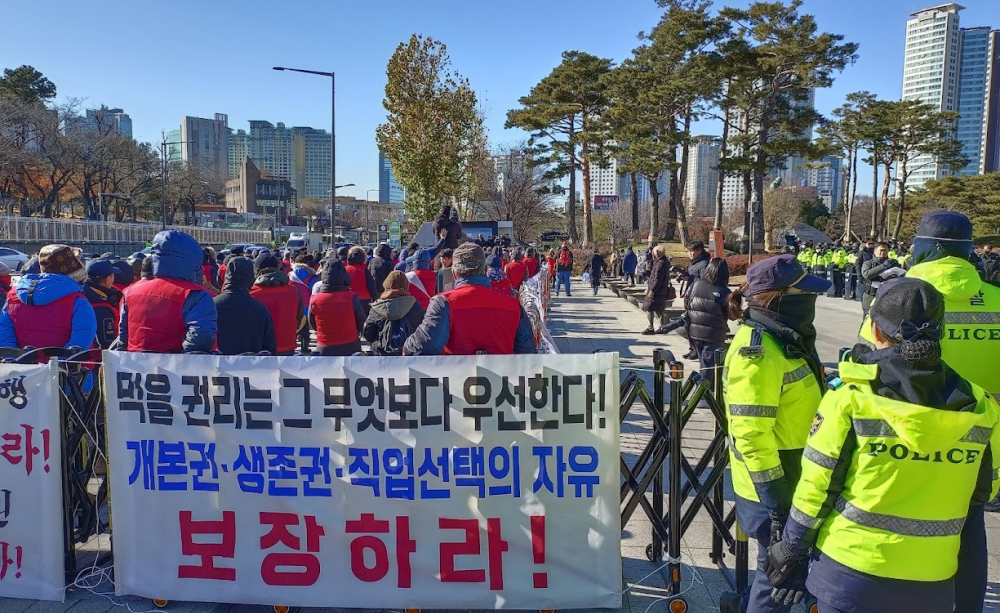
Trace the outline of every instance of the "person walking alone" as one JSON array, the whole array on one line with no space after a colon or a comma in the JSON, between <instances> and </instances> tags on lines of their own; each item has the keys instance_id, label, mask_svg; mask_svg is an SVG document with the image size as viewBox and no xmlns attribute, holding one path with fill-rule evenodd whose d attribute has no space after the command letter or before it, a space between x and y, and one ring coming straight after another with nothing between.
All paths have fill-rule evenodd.
<instances>
[{"instance_id":1,"label":"person walking alone","mask_svg":"<svg viewBox=\"0 0 1000 613\"><path fill-rule=\"evenodd\" d=\"M652 250L654 259L647 286L647 293L640 308L648 314L649 327L641 333L645 335L657 334L657 328L654 328L654 315L659 318L661 330L664 324L664 310L668 301L673 299L675 291L671 284L669 275L670 263L665 253L663 245L657 245Z\"/></svg>"},{"instance_id":2,"label":"person walking alone","mask_svg":"<svg viewBox=\"0 0 1000 613\"><path fill-rule=\"evenodd\" d=\"M565 284L566 290L566 295L571 297L570 279L573 269L573 254L565 242L561 247L558 255L556 259L556 297L560 294L561 287Z\"/></svg>"},{"instance_id":3,"label":"person walking alone","mask_svg":"<svg viewBox=\"0 0 1000 613\"><path fill-rule=\"evenodd\" d=\"M604 258L596 247L584 268L584 272L589 272L590 276L590 283L594 296L596 296L601 283L601 279L606 270L606 264Z\"/></svg>"}]
</instances>

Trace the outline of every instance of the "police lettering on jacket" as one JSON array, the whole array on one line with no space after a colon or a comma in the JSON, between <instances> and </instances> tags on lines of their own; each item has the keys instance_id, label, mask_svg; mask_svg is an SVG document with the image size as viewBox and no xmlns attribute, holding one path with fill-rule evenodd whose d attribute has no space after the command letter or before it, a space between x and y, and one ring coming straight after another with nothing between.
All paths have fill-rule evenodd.
<instances>
[{"instance_id":1,"label":"police lettering on jacket","mask_svg":"<svg viewBox=\"0 0 1000 613\"><path fill-rule=\"evenodd\" d=\"M938 451L933 454L921 454L911 450L904 445L900 444L889 445L883 442L868 442L868 455L875 457L887 454L892 458L897 460L923 461L936 463L971 464L977 460L982 453L982 449L969 449L953 448L946 451Z\"/></svg>"}]
</instances>

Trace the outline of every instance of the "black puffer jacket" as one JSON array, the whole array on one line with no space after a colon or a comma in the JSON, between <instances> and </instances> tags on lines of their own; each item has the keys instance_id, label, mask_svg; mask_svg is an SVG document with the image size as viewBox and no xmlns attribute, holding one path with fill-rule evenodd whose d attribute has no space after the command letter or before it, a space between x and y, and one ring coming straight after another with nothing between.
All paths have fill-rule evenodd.
<instances>
[{"instance_id":1,"label":"black puffer jacket","mask_svg":"<svg viewBox=\"0 0 1000 613\"><path fill-rule=\"evenodd\" d=\"M228 263L225 285L222 293L213 299L218 315L218 333L217 337L218 349L223 355L235 355L265 351L276 354L276 339L272 318L269 311L262 303L250 296L250 291L255 279L253 264L249 259L241 258L234 258Z\"/></svg>"},{"instance_id":2,"label":"black puffer jacket","mask_svg":"<svg viewBox=\"0 0 1000 613\"><path fill-rule=\"evenodd\" d=\"M652 268L647 287L648 287L646 296L642 305L642 310L648 312L657 312L661 311L666 307L668 292L671 286L669 277L670 267L670 260L665 256L661 256L655 259Z\"/></svg>"},{"instance_id":3,"label":"black puffer jacket","mask_svg":"<svg viewBox=\"0 0 1000 613\"><path fill-rule=\"evenodd\" d=\"M444 248L453 249L457 248L460 240L463 236L463 226L460 222L451 218L451 211L449 206L448 211L444 212L436 218L432 225L435 240L440 239L441 230L446 230L447 234L444 238Z\"/></svg>"},{"instance_id":4,"label":"black puffer jacket","mask_svg":"<svg viewBox=\"0 0 1000 613\"><path fill-rule=\"evenodd\" d=\"M375 255L369 263L368 269L374 280L377 292L381 293L384 281L387 277L394 267L392 260L392 247L386 244L382 244L378 248Z\"/></svg>"},{"instance_id":5,"label":"black puffer jacket","mask_svg":"<svg viewBox=\"0 0 1000 613\"><path fill-rule=\"evenodd\" d=\"M685 295L685 307L688 317L688 331L690 340L722 345L725 341L728 330L728 321L726 300L731 292L723 281L717 286L703 280L697 280Z\"/></svg>"},{"instance_id":6,"label":"black puffer jacket","mask_svg":"<svg viewBox=\"0 0 1000 613\"><path fill-rule=\"evenodd\" d=\"M413 296L406 295L383 299L379 299L372 303L370 312L364 325L363 336L370 344L371 350L377 356L397 356L402 355L402 351L392 352L382 346L381 339L384 329L394 321L406 319L412 331L416 330L423 320L424 310Z\"/></svg>"}]
</instances>

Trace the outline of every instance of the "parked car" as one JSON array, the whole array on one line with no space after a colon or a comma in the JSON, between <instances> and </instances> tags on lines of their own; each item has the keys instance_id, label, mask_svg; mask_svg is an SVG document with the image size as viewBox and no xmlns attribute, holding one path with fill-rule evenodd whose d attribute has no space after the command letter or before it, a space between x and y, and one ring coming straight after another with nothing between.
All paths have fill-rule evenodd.
<instances>
[{"instance_id":1,"label":"parked car","mask_svg":"<svg viewBox=\"0 0 1000 613\"><path fill-rule=\"evenodd\" d=\"M27 263L30 259L28 255L19 251L9 248L4 248L0 247L0 262L2 262L14 271L20 271Z\"/></svg>"}]
</instances>

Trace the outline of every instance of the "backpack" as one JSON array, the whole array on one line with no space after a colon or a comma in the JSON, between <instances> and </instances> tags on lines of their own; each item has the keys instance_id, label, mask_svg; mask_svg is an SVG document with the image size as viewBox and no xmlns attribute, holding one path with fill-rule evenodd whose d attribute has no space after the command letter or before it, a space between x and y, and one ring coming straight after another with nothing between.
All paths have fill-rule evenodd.
<instances>
[{"instance_id":1,"label":"backpack","mask_svg":"<svg viewBox=\"0 0 1000 613\"><path fill-rule=\"evenodd\" d=\"M379 339L379 355L390 355L397 356L402 355L403 346L406 340L415 331L404 316L402 319L387 321L381 332Z\"/></svg>"}]
</instances>

